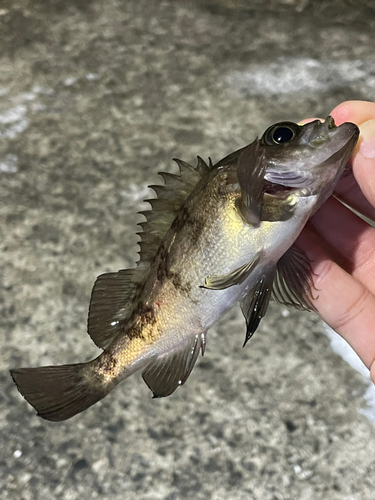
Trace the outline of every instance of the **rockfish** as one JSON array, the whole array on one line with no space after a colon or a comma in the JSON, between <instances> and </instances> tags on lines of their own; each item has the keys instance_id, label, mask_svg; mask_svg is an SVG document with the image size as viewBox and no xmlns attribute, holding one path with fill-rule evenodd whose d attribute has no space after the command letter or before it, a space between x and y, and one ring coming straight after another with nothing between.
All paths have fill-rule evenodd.
<instances>
[{"instance_id":1,"label":"rockfish","mask_svg":"<svg viewBox=\"0 0 375 500\"><path fill-rule=\"evenodd\" d=\"M148 200L153 210L142 212L147 220L142 225L140 259L136 268L100 275L94 285L89 309L88 332L92 339L104 351L95 359L85 363L35 368L16 368L11 374L20 392L44 419L55 421L67 419L86 409L104 397L124 379L139 370L155 397L169 396L188 379L200 352L205 353L207 331L211 325L239 301L246 320L246 343L256 330L267 309L271 297L281 303L304 309L313 309L308 293L311 283L311 270L308 258L292 245L310 217L331 194L343 171L359 136L357 125L348 122L336 127L331 116L322 123L317 120L302 126L291 122L278 123L268 128L263 136L213 165L210 159L208 166L199 156L196 168L178 159L180 175L161 173L165 186L152 186L158 198Z\"/></svg>"}]
</instances>

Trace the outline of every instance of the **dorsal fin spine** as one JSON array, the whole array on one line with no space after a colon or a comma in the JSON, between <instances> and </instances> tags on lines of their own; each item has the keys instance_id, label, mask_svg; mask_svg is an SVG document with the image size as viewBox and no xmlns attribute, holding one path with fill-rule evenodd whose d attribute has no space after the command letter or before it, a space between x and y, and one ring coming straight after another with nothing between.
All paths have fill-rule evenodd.
<instances>
[{"instance_id":1,"label":"dorsal fin spine","mask_svg":"<svg viewBox=\"0 0 375 500\"><path fill-rule=\"evenodd\" d=\"M142 230L139 234L142 240L139 242L140 250L140 259L137 263L137 266L144 265L142 267L148 266L150 261L157 251L161 242L185 201L190 195L199 181L209 173L209 168L202 159L198 158L198 163L195 168L182 160L174 159L179 167L180 174L174 174L167 172L158 172L163 179L165 184L160 186L156 185L149 186L155 191L157 197L144 200L151 205L152 210L146 210L138 212L146 218L146 221L140 223Z\"/></svg>"},{"instance_id":2,"label":"dorsal fin spine","mask_svg":"<svg viewBox=\"0 0 375 500\"><path fill-rule=\"evenodd\" d=\"M197 166L197 170L203 173L208 173L210 170L210 168L200 156L197 156L197 161L198 159Z\"/></svg>"}]
</instances>

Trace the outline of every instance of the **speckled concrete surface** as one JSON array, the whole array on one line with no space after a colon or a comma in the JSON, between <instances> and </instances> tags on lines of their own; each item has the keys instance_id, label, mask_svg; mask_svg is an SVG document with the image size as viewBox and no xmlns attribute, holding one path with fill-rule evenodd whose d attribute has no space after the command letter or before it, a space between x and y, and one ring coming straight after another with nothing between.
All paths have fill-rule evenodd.
<instances>
[{"instance_id":1,"label":"speckled concrete surface","mask_svg":"<svg viewBox=\"0 0 375 500\"><path fill-rule=\"evenodd\" d=\"M99 273L132 266L136 258L136 214L159 170L173 170L172 156L194 161L196 154L217 159L245 144L276 120L325 115L340 101L353 98L375 100L374 2L331 0L261 0L180 1L120 0L27 1L2 0L0 7L0 240L1 289L0 499L60 499L140 499L373 500L375 493L375 427L358 412L364 405L365 380L331 350L320 321L312 314L302 314L273 306L246 350L241 348L245 330L239 310L235 308L209 332L206 356L199 360L187 384L166 400L153 400L139 375L131 377L100 403L74 419L57 425L40 420L17 392L8 373L10 367L85 361L98 353L85 331L90 288Z\"/></svg>"}]
</instances>

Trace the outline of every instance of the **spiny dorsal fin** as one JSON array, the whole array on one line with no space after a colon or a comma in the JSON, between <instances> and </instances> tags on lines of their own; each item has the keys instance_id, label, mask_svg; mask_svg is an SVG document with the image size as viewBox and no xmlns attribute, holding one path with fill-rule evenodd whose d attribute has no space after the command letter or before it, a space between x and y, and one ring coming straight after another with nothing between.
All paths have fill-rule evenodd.
<instances>
[{"instance_id":1,"label":"spiny dorsal fin","mask_svg":"<svg viewBox=\"0 0 375 500\"><path fill-rule=\"evenodd\" d=\"M103 274L98 277L93 287L89 308L88 323L88 333L97 346L104 349L108 346L119 331L122 323L127 320L131 312L133 300L136 293L138 284L143 277L141 272L137 269L129 269L116 272Z\"/></svg>"},{"instance_id":2,"label":"spiny dorsal fin","mask_svg":"<svg viewBox=\"0 0 375 500\"><path fill-rule=\"evenodd\" d=\"M192 371L198 356L200 348L203 355L205 346L205 334L203 333L188 339L186 345L171 353L155 357L148 367L143 371L142 375L144 380L153 393L154 397L164 397L173 393L179 385L183 385Z\"/></svg>"},{"instance_id":3,"label":"spiny dorsal fin","mask_svg":"<svg viewBox=\"0 0 375 500\"><path fill-rule=\"evenodd\" d=\"M293 246L292 246L277 263L277 273L273 285L272 298L282 304L305 310L315 310L307 295L308 290L313 286L311 265L309 260L305 253Z\"/></svg>"},{"instance_id":4,"label":"spiny dorsal fin","mask_svg":"<svg viewBox=\"0 0 375 500\"><path fill-rule=\"evenodd\" d=\"M204 175L209 172L212 168L212 165L211 158L209 158L209 165L207 165L203 159L199 156L197 158L198 160L196 169L202 174Z\"/></svg>"},{"instance_id":5,"label":"spiny dorsal fin","mask_svg":"<svg viewBox=\"0 0 375 500\"><path fill-rule=\"evenodd\" d=\"M272 267L268 272L263 274L254 286L242 300L240 303L241 309L244 315L246 322L246 327L247 327L245 340L243 346L248 342L255 332L258 327L260 322L267 310L271 295L272 289L272 282L274 281L275 273L275 267Z\"/></svg>"},{"instance_id":6,"label":"spiny dorsal fin","mask_svg":"<svg viewBox=\"0 0 375 500\"><path fill-rule=\"evenodd\" d=\"M208 175L210 169L202 159L198 157L198 162L196 168L183 161L178 159L174 159L179 167L180 173L179 175L161 172L159 174L163 179L165 184L158 186L152 185L151 187L155 192L158 198L145 200L151 204L152 210L139 212L147 218L146 222L140 224L143 230L142 232L138 233L141 237L140 246L140 259L137 265L145 268L157 251L161 243L177 214L200 180Z\"/></svg>"}]
</instances>

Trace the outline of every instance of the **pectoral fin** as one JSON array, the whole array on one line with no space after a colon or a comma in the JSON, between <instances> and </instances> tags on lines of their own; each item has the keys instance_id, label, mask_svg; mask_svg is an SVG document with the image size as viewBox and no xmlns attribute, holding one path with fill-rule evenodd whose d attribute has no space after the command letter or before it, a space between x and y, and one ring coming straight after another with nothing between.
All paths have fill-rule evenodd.
<instances>
[{"instance_id":1,"label":"pectoral fin","mask_svg":"<svg viewBox=\"0 0 375 500\"><path fill-rule=\"evenodd\" d=\"M214 275L206 277L205 284L201 287L214 290L222 290L241 283L247 278L254 269L259 262L261 255L261 251L249 262L245 263L245 264L226 275Z\"/></svg>"},{"instance_id":2,"label":"pectoral fin","mask_svg":"<svg viewBox=\"0 0 375 500\"><path fill-rule=\"evenodd\" d=\"M297 248L292 246L277 263L277 273L273 285L272 298L278 302L288 306L292 306L298 309L311 310L315 309L308 297L307 292L313 286L312 275L313 274L309 260L305 254Z\"/></svg>"},{"instance_id":3,"label":"pectoral fin","mask_svg":"<svg viewBox=\"0 0 375 500\"><path fill-rule=\"evenodd\" d=\"M259 225L261 219L263 192L264 178L266 170L266 163L264 160L264 153L262 148L258 139L255 139L250 145L244 148L239 155L237 173L238 181L241 188L241 198L238 207L244 219L250 224L255 226Z\"/></svg>"},{"instance_id":4,"label":"pectoral fin","mask_svg":"<svg viewBox=\"0 0 375 500\"><path fill-rule=\"evenodd\" d=\"M244 298L241 302L240 305L245 318L247 327L245 340L243 346L248 342L255 332L258 327L260 322L267 310L271 295L272 289L272 285L275 275L276 270L274 266L267 273L263 274L256 284Z\"/></svg>"},{"instance_id":5,"label":"pectoral fin","mask_svg":"<svg viewBox=\"0 0 375 500\"><path fill-rule=\"evenodd\" d=\"M144 380L153 393L154 398L165 397L173 393L179 385L183 385L189 376L196 362L200 348L203 356L205 345L205 333L201 333L190 339L186 345L171 353L155 357L148 367L143 371L142 375Z\"/></svg>"}]
</instances>

